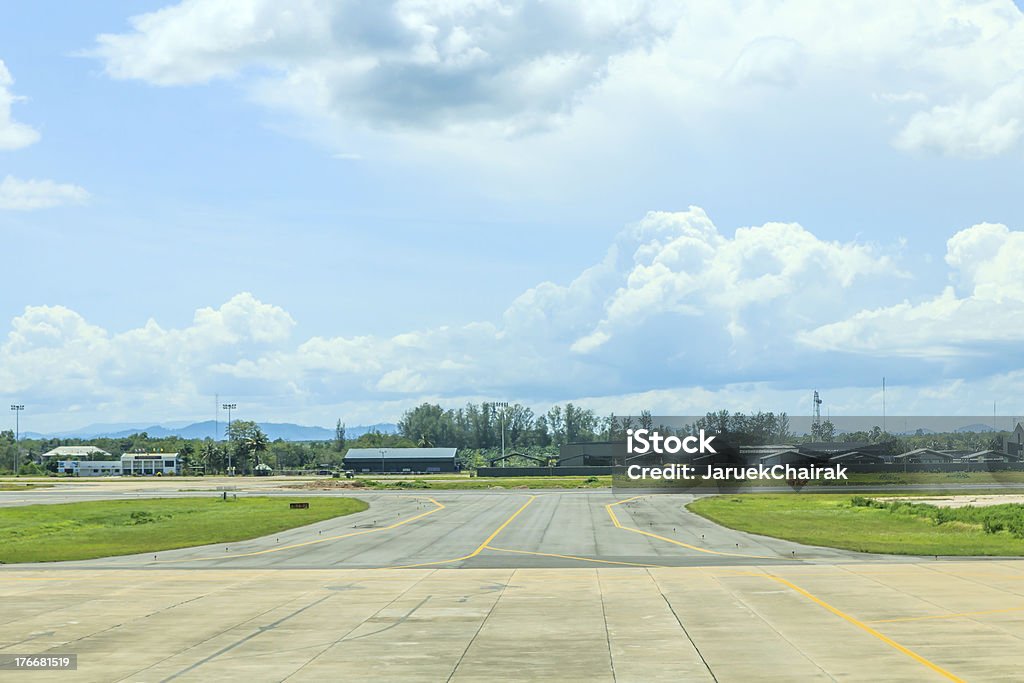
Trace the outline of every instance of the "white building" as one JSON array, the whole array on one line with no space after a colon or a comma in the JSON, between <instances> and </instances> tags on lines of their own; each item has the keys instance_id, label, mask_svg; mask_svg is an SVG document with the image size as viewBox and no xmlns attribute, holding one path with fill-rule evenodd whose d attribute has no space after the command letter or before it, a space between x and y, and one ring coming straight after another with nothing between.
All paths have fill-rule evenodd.
<instances>
[{"instance_id":1,"label":"white building","mask_svg":"<svg viewBox=\"0 0 1024 683\"><path fill-rule=\"evenodd\" d=\"M180 462L178 453L130 453L121 456L121 471L124 476L163 476L180 474Z\"/></svg>"},{"instance_id":2,"label":"white building","mask_svg":"<svg viewBox=\"0 0 1024 683\"><path fill-rule=\"evenodd\" d=\"M109 460L81 461L82 460L61 460L57 462L57 473L75 476L120 476L122 472L122 466L119 461Z\"/></svg>"}]
</instances>

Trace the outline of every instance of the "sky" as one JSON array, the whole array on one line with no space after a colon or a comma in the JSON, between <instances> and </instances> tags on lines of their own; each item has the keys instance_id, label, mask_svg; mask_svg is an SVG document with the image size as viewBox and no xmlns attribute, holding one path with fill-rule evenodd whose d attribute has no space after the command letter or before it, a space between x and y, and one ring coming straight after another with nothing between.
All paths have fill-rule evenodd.
<instances>
[{"instance_id":1,"label":"sky","mask_svg":"<svg viewBox=\"0 0 1024 683\"><path fill-rule=\"evenodd\" d=\"M240 0L72 3L43 0L3 11L0 32L0 399L25 404L24 429L57 431L97 422L165 422L212 418L218 400L238 403L238 417L326 425L391 421L420 402L517 401L539 409L570 400L602 413L698 414L715 409L809 412L815 388L831 414L879 414L884 375L889 414L1024 414L1024 13L1011 0L863 2L827 7L813 0L738 2L417 0L364 2Z\"/></svg>"}]
</instances>

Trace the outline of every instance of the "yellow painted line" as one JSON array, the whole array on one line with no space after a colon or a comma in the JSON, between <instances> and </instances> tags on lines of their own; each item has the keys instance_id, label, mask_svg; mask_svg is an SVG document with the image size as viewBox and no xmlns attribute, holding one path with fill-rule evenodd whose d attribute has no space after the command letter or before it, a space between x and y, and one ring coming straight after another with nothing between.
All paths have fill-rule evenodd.
<instances>
[{"instance_id":1,"label":"yellow painted line","mask_svg":"<svg viewBox=\"0 0 1024 683\"><path fill-rule=\"evenodd\" d=\"M859 628L949 680L964 683L962 679L869 626L865 623L842 611L800 587L787 580L777 576L766 574L761 575L784 585L816 603L830 612Z\"/></svg>"},{"instance_id":2,"label":"yellow painted line","mask_svg":"<svg viewBox=\"0 0 1024 683\"><path fill-rule=\"evenodd\" d=\"M942 615L936 615L916 617L910 617L876 620L865 622L874 624L883 623L888 623L907 622L968 617L982 615L1013 612L1024 610L1024 607L1009 608L957 613L953 613Z\"/></svg>"},{"instance_id":3,"label":"yellow painted line","mask_svg":"<svg viewBox=\"0 0 1024 683\"><path fill-rule=\"evenodd\" d=\"M460 557L444 560L405 565L384 567L384 569L402 569L424 567L432 566L451 563L469 559L476 556L486 548L518 515L536 499L536 495L530 495L528 500L507 519L482 543L470 554Z\"/></svg>"},{"instance_id":4,"label":"yellow painted line","mask_svg":"<svg viewBox=\"0 0 1024 683\"><path fill-rule=\"evenodd\" d=\"M604 505L615 527L621 529L634 532L666 542L699 552L721 556L740 557L754 559L783 560L788 560L792 558L763 556L710 550L689 544L646 531L622 525L615 514L613 507L635 500L644 496L636 496L613 503Z\"/></svg>"},{"instance_id":5,"label":"yellow painted line","mask_svg":"<svg viewBox=\"0 0 1024 683\"><path fill-rule=\"evenodd\" d=\"M387 526L363 530L325 538L319 538L309 541L245 553L228 554L216 556L152 561L146 564L180 563L185 562L217 560L255 556L323 543L396 528L443 510L445 506L432 498L427 498L430 502L437 506L433 509Z\"/></svg>"},{"instance_id":6,"label":"yellow painted line","mask_svg":"<svg viewBox=\"0 0 1024 683\"><path fill-rule=\"evenodd\" d=\"M616 565L643 567L662 567L663 565L648 564L619 561L613 561L584 557L531 551L517 550L487 546L487 549L500 552L533 555L598 563Z\"/></svg>"}]
</instances>

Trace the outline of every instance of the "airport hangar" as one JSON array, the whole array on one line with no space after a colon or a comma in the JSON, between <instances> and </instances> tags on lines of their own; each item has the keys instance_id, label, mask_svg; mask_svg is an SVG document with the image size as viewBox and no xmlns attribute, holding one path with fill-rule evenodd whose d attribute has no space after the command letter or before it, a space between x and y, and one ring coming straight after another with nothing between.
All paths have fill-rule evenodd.
<instances>
[{"instance_id":1,"label":"airport hangar","mask_svg":"<svg viewBox=\"0 0 1024 683\"><path fill-rule=\"evenodd\" d=\"M459 472L459 467L456 457L457 448L352 448L346 454L344 460L344 468L360 473L432 473Z\"/></svg>"}]
</instances>

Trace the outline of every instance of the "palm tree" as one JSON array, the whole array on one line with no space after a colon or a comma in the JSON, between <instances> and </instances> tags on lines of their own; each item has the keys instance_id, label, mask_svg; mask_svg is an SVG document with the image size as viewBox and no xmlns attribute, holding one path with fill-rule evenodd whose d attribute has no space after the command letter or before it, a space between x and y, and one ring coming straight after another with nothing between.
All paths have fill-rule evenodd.
<instances>
[{"instance_id":1,"label":"palm tree","mask_svg":"<svg viewBox=\"0 0 1024 683\"><path fill-rule=\"evenodd\" d=\"M250 473L253 467L261 461L260 455L268 449L269 445L269 439L257 425L244 441L244 449L250 460L251 460Z\"/></svg>"},{"instance_id":2,"label":"palm tree","mask_svg":"<svg viewBox=\"0 0 1024 683\"><path fill-rule=\"evenodd\" d=\"M208 441L203 444L201 451L202 458L206 467L213 472L218 472L221 468L223 456L222 450L212 441Z\"/></svg>"}]
</instances>

